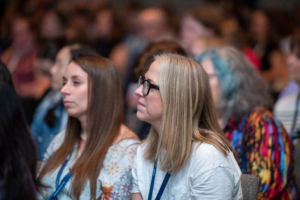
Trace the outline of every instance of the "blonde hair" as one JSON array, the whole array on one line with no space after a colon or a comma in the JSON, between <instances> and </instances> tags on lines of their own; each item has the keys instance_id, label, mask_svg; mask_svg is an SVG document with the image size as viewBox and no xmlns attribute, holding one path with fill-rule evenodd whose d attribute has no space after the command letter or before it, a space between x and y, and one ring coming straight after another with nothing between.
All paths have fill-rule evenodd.
<instances>
[{"instance_id":1,"label":"blonde hair","mask_svg":"<svg viewBox=\"0 0 300 200\"><path fill-rule=\"evenodd\" d=\"M216 118L211 95L208 76L199 63L192 59L175 54L163 54L155 57L155 60L160 61L160 68L159 81L160 89L163 105L163 109L161 129L159 134L152 126L149 136L144 144L146 149L144 158L153 162L160 158L161 163L161 170L168 171L175 173L179 171L189 158L195 141L208 143L214 146L226 156L229 151L234 151L225 137L219 126Z\"/></svg>"}]
</instances>

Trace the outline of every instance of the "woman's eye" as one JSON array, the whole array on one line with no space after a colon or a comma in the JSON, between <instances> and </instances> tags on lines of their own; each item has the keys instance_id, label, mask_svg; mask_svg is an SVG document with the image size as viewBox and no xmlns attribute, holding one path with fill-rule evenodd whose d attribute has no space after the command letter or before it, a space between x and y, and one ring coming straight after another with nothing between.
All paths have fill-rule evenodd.
<instances>
[{"instance_id":1,"label":"woman's eye","mask_svg":"<svg viewBox=\"0 0 300 200\"><path fill-rule=\"evenodd\" d=\"M72 82L75 84L73 85L79 85L81 83L77 81Z\"/></svg>"},{"instance_id":2,"label":"woman's eye","mask_svg":"<svg viewBox=\"0 0 300 200\"><path fill-rule=\"evenodd\" d=\"M63 87L66 83L67 82L63 82Z\"/></svg>"}]
</instances>

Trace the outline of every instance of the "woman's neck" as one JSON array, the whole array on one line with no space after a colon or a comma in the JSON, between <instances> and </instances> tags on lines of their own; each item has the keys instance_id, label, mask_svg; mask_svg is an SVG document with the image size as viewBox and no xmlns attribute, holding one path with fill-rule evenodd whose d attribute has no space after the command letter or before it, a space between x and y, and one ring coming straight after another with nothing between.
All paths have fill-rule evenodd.
<instances>
[{"instance_id":1,"label":"woman's neck","mask_svg":"<svg viewBox=\"0 0 300 200\"><path fill-rule=\"evenodd\" d=\"M80 152L82 153L85 147L86 142L87 138L87 134L86 127L87 129L86 121L82 122L84 121L80 120L81 124L82 131L80 135L81 139L80 141L79 148Z\"/></svg>"}]
</instances>

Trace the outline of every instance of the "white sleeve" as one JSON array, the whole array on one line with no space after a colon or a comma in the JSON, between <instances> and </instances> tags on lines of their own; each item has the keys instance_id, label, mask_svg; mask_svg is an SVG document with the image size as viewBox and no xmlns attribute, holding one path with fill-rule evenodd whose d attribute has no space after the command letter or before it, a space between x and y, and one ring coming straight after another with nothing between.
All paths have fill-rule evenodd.
<instances>
[{"instance_id":1,"label":"white sleeve","mask_svg":"<svg viewBox=\"0 0 300 200\"><path fill-rule=\"evenodd\" d=\"M132 169L132 176L133 180L132 187L132 191L130 192L135 193L140 193L140 191L138 185L137 169L137 159L138 151L135 157L134 162Z\"/></svg>"},{"instance_id":2,"label":"white sleeve","mask_svg":"<svg viewBox=\"0 0 300 200\"><path fill-rule=\"evenodd\" d=\"M195 173L195 175L192 179L191 196L193 200L196 199L212 199L216 200L220 199L221 200L232 199L233 185L230 180L233 178L232 175L231 169L227 167L217 167L203 173ZM198 170L198 172L201 171L202 170Z\"/></svg>"}]
</instances>

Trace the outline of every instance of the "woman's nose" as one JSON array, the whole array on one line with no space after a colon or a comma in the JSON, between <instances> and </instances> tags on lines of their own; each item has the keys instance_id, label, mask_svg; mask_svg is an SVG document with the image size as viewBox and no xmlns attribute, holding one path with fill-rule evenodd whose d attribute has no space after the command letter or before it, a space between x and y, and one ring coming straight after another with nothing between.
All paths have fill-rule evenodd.
<instances>
[{"instance_id":1,"label":"woman's nose","mask_svg":"<svg viewBox=\"0 0 300 200\"><path fill-rule=\"evenodd\" d=\"M68 84L64 84L60 91L61 91L62 94L65 95L63 94L68 94L69 92Z\"/></svg>"},{"instance_id":2,"label":"woman's nose","mask_svg":"<svg viewBox=\"0 0 300 200\"><path fill-rule=\"evenodd\" d=\"M135 90L135 94L138 96L144 96L143 91L143 85L141 85Z\"/></svg>"}]
</instances>

